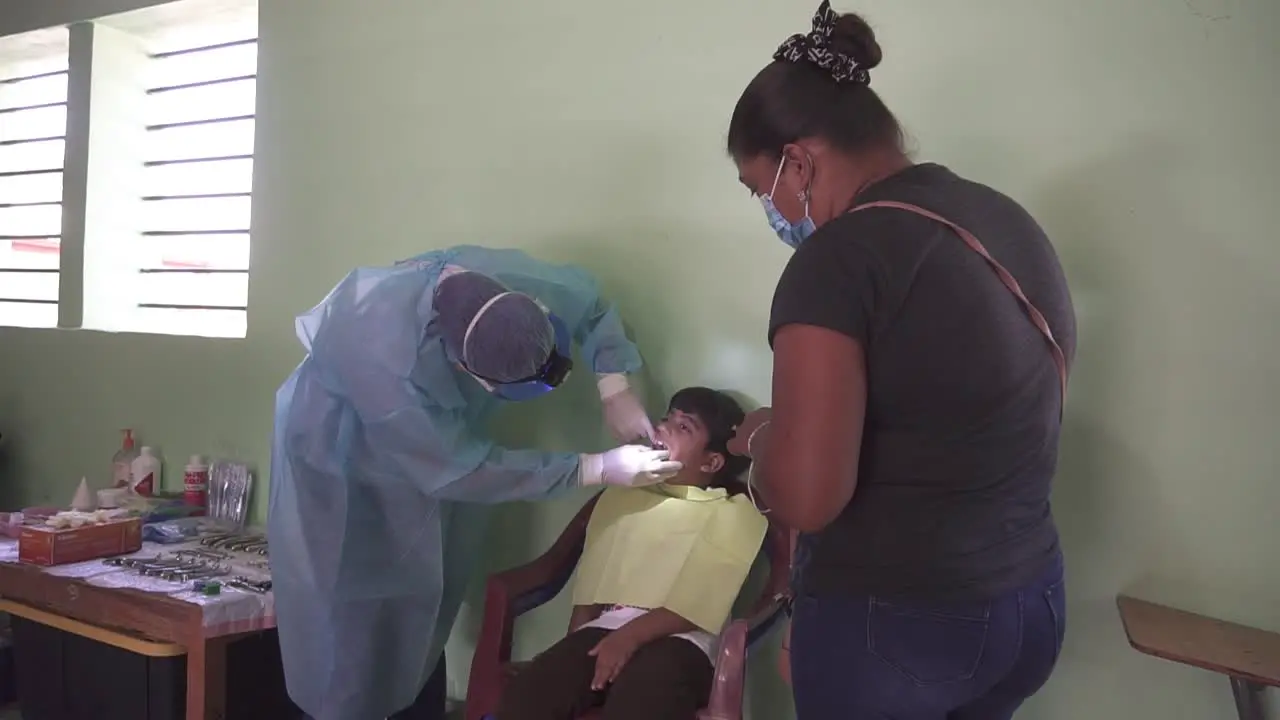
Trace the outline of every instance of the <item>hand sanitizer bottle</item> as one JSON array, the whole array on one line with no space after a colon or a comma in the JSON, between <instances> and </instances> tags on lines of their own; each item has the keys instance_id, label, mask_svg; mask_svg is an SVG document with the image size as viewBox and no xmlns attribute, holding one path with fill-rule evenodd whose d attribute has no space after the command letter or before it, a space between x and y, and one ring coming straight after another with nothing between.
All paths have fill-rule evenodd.
<instances>
[{"instance_id":1,"label":"hand sanitizer bottle","mask_svg":"<svg viewBox=\"0 0 1280 720\"><path fill-rule=\"evenodd\" d=\"M124 437L122 446L114 455L112 465L112 487L123 488L132 486L132 463L138 456L138 452L135 448L133 433L131 429L123 429Z\"/></svg>"}]
</instances>

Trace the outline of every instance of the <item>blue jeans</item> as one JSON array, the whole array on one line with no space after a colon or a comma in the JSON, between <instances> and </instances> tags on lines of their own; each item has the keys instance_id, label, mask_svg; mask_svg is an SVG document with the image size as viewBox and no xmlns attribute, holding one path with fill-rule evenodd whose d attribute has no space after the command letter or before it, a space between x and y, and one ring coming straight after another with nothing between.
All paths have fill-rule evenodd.
<instances>
[{"instance_id":1,"label":"blue jeans","mask_svg":"<svg viewBox=\"0 0 1280 720\"><path fill-rule=\"evenodd\" d=\"M1061 557L1036 582L986 602L938 604L892 602L871 597L797 597L794 608L791 644L791 669L797 720L1008 720L1025 700L1039 690L1047 680L1058 658L1065 633L1065 590Z\"/></svg>"}]
</instances>

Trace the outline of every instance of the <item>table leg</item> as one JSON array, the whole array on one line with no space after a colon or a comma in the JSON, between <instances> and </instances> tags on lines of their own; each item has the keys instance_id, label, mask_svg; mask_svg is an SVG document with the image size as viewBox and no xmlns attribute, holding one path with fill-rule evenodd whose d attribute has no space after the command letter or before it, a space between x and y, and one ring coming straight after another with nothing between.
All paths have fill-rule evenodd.
<instances>
[{"instance_id":1,"label":"table leg","mask_svg":"<svg viewBox=\"0 0 1280 720\"><path fill-rule=\"evenodd\" d=\"M226 654L227 644L223 638L211 638L193 642L187 648L186 720L225 720L226 688Z\"/></svg>"},{"instance_id":2,"label":"table leg","mask_svg":"<svg viewBox=\"0 0 1280 720\"><path fill-rule=\"evenodd\" d=\"M1242 720L1265 720L1266 715L1264 704L1264 698L1265 688L1258 684L1236 677L1231 677L1230 679L1238 716Z\"/></svg>"}]
</instances>

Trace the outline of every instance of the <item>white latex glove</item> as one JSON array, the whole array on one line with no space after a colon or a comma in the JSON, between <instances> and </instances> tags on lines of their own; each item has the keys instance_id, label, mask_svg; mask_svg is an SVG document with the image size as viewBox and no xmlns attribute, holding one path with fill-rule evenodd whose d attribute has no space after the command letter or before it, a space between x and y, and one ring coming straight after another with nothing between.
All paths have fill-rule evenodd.
<instances>
[{"instance_id":1,"label":"white latex glove","mask_svg":"<svg viewBox=\"0 0 1280 720\"><path fill-rule=\"evenodd\" d=\"M630 442L642 439L653 441L655 432L651 421L638 397L630 387L626 376L621 374L607 374L599 376L597 384L601 399L605 423L618 442Z\"/></svg>"},{"instance_id":2,"label":"white latex glove","mask_svg":"<svg viewBox=\"0 0 1280 720\"><path fill-rule=\"evenodd\" d=\"M675 476L683 467L682 463L669 460L670 452L665 449L655 449L640 445L624 445L603 453L582 455L579 468L580 485L589 486L602 484L635 487L656 484Z\"/></svg>"}]
</instances>

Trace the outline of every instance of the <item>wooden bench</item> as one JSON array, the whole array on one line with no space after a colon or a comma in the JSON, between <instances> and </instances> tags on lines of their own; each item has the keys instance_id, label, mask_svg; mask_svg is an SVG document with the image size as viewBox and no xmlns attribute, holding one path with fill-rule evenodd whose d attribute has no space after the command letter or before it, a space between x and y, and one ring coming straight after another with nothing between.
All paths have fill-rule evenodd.
<instances>
[{"instance_id":1,"label":"wooden bench","mask_svg":"<svg viewBox=\"0 0 1280 720\"><path fill-rule=\"evenodd\" d=\"M1229 676L1238 715L1241 720L1265 720L1264 691L1266 687L1280 687L1280 634L1211 618L1126 596L1118 596L1117 603L1122 623L1131 646L1146 654Z\"/></svg>"}]
</instances>

